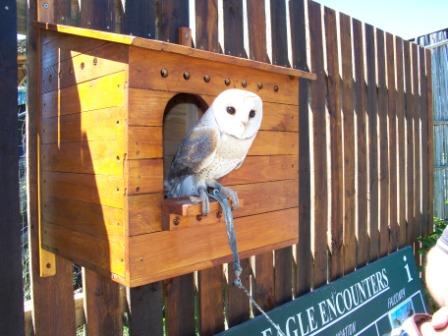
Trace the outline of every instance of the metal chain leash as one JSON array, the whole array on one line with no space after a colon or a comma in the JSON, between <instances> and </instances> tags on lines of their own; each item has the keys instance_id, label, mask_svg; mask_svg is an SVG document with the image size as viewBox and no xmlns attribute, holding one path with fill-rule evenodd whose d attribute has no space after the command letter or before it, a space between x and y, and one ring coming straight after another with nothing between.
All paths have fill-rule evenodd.
<instances>
[{"instance_id":1,"label":"metal chain leash","mask_svg":"<svg viewBox=\"0 0 448 336\"><path fill-rule=\"evenodd\" d=\"M232 211L226 196L217 188L214 188L211 193L208 193L210 197L218 201L222 209L224 214L229 245L231 249L232 253L234 270L235 279L233 283L236 287L242 290L248 297L250 301L256 308L266 319L275 329L280 336L287 336L280 328L268 315L260 306L255 300L248 290L243 284L241 278L242 269L238 252L235 230L234 229L234 223Z\"/></svg>"}]
</instances>

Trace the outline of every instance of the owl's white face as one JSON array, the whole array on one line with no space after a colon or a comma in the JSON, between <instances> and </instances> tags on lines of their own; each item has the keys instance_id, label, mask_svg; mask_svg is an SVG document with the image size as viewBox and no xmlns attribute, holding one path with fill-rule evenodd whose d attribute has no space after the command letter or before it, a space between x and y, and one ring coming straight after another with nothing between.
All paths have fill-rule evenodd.
<instances>
[{"instance_id":1,"label":"owl's white face","mask_svg":"<svg viewBox=\"0 0 448 336\"><path fill-rule=\"evenodd\" d=\"M262 101L260 97L254 93L246 90L236 89L228 89L219 94L214 101L211 107L218 126L222 132L233 136L239 139L245 139L253 137L261 126L263 111Z\"/></svg>"}]
</instances>

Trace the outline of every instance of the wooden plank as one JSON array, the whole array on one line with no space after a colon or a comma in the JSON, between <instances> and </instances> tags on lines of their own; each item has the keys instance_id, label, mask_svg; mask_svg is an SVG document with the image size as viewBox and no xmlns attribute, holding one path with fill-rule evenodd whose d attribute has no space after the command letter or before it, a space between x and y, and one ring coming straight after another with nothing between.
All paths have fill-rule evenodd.
<instances>
[{"instance_id":1,"label":"wooden plank","mask_svg":"<svg viewBox=\"0 0 448 336\"><path fill-rule=\"evenodd\" d=\"M224 330L224 305L222 293L223 293L224 274L221 266L218 266L198 272L199 290L200 327L201 335L213 335Z\"/></svg>"},{"instance_id":2,"label":"wooden plank","mask_svg":"<svg viewBox=\"0 0 448 336\"><path fill-rule=\"evenodd\" d=\"M228 277L227 300L226 304L227 308L227 318L229 327L235 326L249 319L250 315L249 299L243 291L233 285L233 281L235 280L234 269L233 265L229 258L228 271ZM251 271L249 259L242 259L241 262L242 272L240 277L244 286L247 288L250 288L250 279ZM239 251L240 257L242 251L239 243Z\"/></svg>"},{"instance_id":3,"label":"wooden plank","mask_svg":"<svg viewBox=\"0 0 448 336\"><path fill-rule=\"evenodd\" d=\"M0 262L0 296L2 300L0 307L0 330L5 336L24 335L24 323L23 300L21 256L22 251L19 206L19 191L17 146L19 142L17 132L11 131L17 129L17 61L16 1L5 1L0 12L0 28L5 31L0 35L0 43L2 47L2 55L0 63L0 75L2 79L0 86L0 100L2 104L2 126L0 126L1 159L0 166L0 182L2 186L2 194L0 198L0 229L2 233L0 240L0 253L4 256Z\"/></svg>"},{"instance_id":4,"label":"wooden plank","mask_svg":"<svg viewBox=\"0 0 448 336\"><path fill-rule=\"evenodd\" d=\"M343 143L344 149L344 185L343 189L344 195L344 225L343 240L344 274L352 272L356 266L356 239L352 239L356 236L356 203L357 191L355 187L355 166L356 158L354 114L354 95L352 61L352 47L351 18L344 14L339 14L341 49L342 77L341 89L342 91L343 135L344 139Z\"/></svg>"},{"instance_id":5,"label":"wooden plank","mask_svg":"<svg viewBox=\"0 0 448 336\"><path fill-rule=\"evenodd\" d=\"M389 139L389 177L390 181L389 188L389 217L390 233L389 246L388 250L391 252L397 249L399 241L399 232L397 212L398 196L398 185L397 172L398 168L397 135L396 91L396 81L395 70L396 72L395 63L396 59L395 59L394 36L388 33L386 35L387 84L388 119Z\"/></svg>"},{"instance_id":6,"label":"wooden plank","mask_svg":"<svg viewBox=\"0 0 448 336\"><path fill-rule=\"evenodd\" d=\"M223 3L223 11L224 33L224 53L227 55L231 55L244 58L247 58L247 54L244 47L243 28L243 5L242 0L228 0Z\"/></svg>"},{"instance_id":7,"label":"wooden plank","mask_svg":"<svg viewBox=\"0 0 448 336\"><path fill-rule=\"evenodd\" d=\"M177 43L181 42L178 39L178 31L180 27L189 27L189 9L188 0L163 0L159 2L159 7L157 11L157 17L156 21L159 34L157 37L157 39L169 42Z\"/></svg>"},{"instance_id":8,"label":"wooden plank","mask_svg":"<svg viewBox=\"0 0 448 336\"><path fill-rule=\"evenodd\" d=\"M387 117L388 113L386 80L385 43L385 38L384 33L381 29L376 29L376 47L377 69L377 94L378 98L377 103L378 122L379 154L378 168L379 188L379 222L378 226L379 230L379 255L384 256L388 253L389 243L389 215L388 211L389 205L389 165L388 161L389 157L388 130Z\"/></svg>"},{"instance_id":9,"label":"wooden plank","mask_svg":"<svg viewBox=\"0 0 448 336\"><path fill-rule=\"evenodd\" d=\"M398 206L399 212L398 216L399 234L399 243L398 247L404 247L406 243L407 230L406 215L406 168L405 161L406 145L405 130L404 107L405 109L404 100L404 75L403 52L403 39L396 37L395 42L396 65L397 77L397 92L395 98L396 102L398 137L397 143L398 145L398 174L399 182L398 189L399 201Z\"/></svg>"},{"instance_id":10,"label":"wooden plank","mask_svg":"<svg viewBox=\"0 0 448 336\"><path fill-rule=\"evenodd\" d=\"M27 25L27 59L30 65L28 72L28 119L27 128L28 174L27 178L28 192L28 212L30 263L30 270L32 286L33 319L34 335L75 335L75 314L72 281L73 264L62 257L54 257L54 261L57 265L57 272L55 276L49 277L40 277L40 254L43 250L39 247L39 224L40 216L38 183L40 179L39 172L39 145L38 140L40 113L40 57L40 43L38 31L35 25ZM30 1L28 11L28 22L35 22L40 12L36 1Z\"/></svg>"},{"instance_id":11,"label":"wooden plank","mask_svg":"<svg viewBox=\"0 0 448 336\"><path fill-rule=\"evenodd\" d=\"M41 156L42 164L42 169L46 171L65 172L122 176L123 172L123 145L119 143L112 143L109 141L98 141L96 142L54 144L42 145L42 152Z\"/></svg>"},{"instance_id":12,"label":"wooden plank","mask_svg":"<svg viewBox=\"0 0 448 336\"><path fill-rule=\"evenodd\" d=\"M115 4L114 0L97 0L93 1L87 0L81 0L81 27L102 30L111 31L115 31Z\"/></svg>"},{"instance_id":13,"label":"wooden plank","mask_svg":"<svg viewBox=\"0 0 448 336\"><path fill-rule=\"evenodd\" d=\"M199 0L195 0L196 24L196 38L195 36L196 46L194 47L204 50L215 52L219 52L220 47L218 41L218 0L209 0L205 1Z\"/></svg>"},{"instance_id":14,"label":"wooden plank","mask_svg":"<svg viewBox=\"0 0 448 336\"><path fill-rule=\"evenodd\" d=\"M197 95L210 95L215 96L225 89L232 88L243 88L255 92L266 102L282 103L296 105L297 101L298 86L297 77L287 76L270 71L260 70L253 66L253 61L248 60L249 64L239 65L235 62L225 64L209 59L200 59L186 55L155 51L142 48L130 47L130 67L129 88L135 88L187 93ZM162 68L169 73L163 77L161 73ZM190 74L187 80L184 76L185 72ZM209 76L209 81L204 80L205 75ZM266 64L257 61L256 64ZM146 62L150 58L153 62Z\"/></svg>"},{"instance_id":15,"label":"wooden plank","mask_svg":"<svg viewBox=\"0 0 448 336\"><path fill-rule=\"evenodd\" d=\"M107 110L115 107L114 111L118 112L123 111L117 108L124 106L125 98L125 90L122 88L127 76L124 71L114 74L76 85L63 89L49 92L42 95L42 118L61 117L67 115L76 114L98 110L109 111ZM96 112L89 115L98 115Z\"/></svg>"},{"instance_id":16,"label":"wooden plank","mask_svg":"<svg viewBox=\"0 0 448 336\"><path fill-rule=\"evenodd\" d=\"M354 85L355 95L356 127L357 134L356 139L358 160L357 165L357 221L358 240L357 245L357 266L364 265L368 262L369 258L368 217L368 178L367 171L368 167L367 148L367 127L366 129L367 115L366 86L364 71L365 62L363 45L364 41L363 36L363 27L360 21L353 19L353 26L354 69L355 81Z\"/></svg>"},{"instance_id":17,"label":"wooden plank","mask_svg":"<svg viewBox=\"0 0 448 336\"><path fill-rule=\"evenodd\" d=\"M299 238L296 248L296 283L294 287L295 298L307 292L311 289L312 279L312 274L311 227L311 179L310 164L311 160L310 155L310 132L309 121L310 117L309 100L309 84L307 80L300 79L299 84L300 91L299 96L299 105L300 107L298 125L300 130L299 133L299 197ZM291 31L292 64L293 68L308 69L306 29L307 14L305 11L305 0L291 0L289 4L290 21Z\"/></svg>"},{"instance_id":18,"label":"wooden plank","mask_svg":"<svg viewBox=\"0 0 448 336\"><path fill-rule=\"evenodd\" d=\"M169 335L194 335L195 328L194 323L194 295L193 274L192 273L169 279L164 281L164 288L166 295L166 306L167 330ZM178 317L182 315L182 319Z\"/></svg>"},{"instance_id":19,"label":"wooden plank","mask_svg":"<svg viewBox=\"0 0 448 336\"><path fill-rule=\"evenodd\" d=\"M108 278L98 274L93 271L87 269L83 269L84 310L86 319L86 331L89 336L115 335L122 335L122 319L120 305L119 285Z\"/></svg>"},{"instance_id":20,"label":"wooden plank","mask_svg":"<svg viewBox=\"0 0 448 336\"><path fill-rule=\"evenodd\" d=\"M49 67L42 69L42 92L44 93L68 87L122 71L128 70L128 47L120 44L107 43L88 52L88 54L80 54L71 58L62 61Z\"/></svg>"},{"instance_id":21,"label":"wooden plank","mask_svg":"<svg viewBox=\"0 0 448 336\"><path fill-rule=\"evenodd\" d=\"M414 189L413 185L414 181L414 154L412 112L412 88L411 67L412 63L410 45L409 41L404 41L403 44L404 54L405 98L405 121L406 143L406 193L407 197L406 212L407 229L406 240L407 244L413 243L414 231Z\"/></svg>"},{"instance_id":22,"label":"wooden plank","mask_svg":"<svg viewBox=\"0 0 448 336\"><path fill-rule=\"evenodd\" d=\"M323 46L322 23L321 18L322 10L320 5L314 2L309 2L309 6L310 58L311 69L319 77L310 85L310 93L311 97L310 101L313 127L313 146L311 150L314 155L312 178L314 187L313 204L314 229L312 233L313 247L313 283L316 288L326 283L327 279L327 242L325 238L327 236L328 214L328 194L327 181L328 177L327 166L327 143L325 105L325 97L326 93L323 54Z\"/></svg>"},{"instance_id":23,"label":"wooden plank","mask_svg":"<svg viewBox=\"0 0 448 336\"><path fill-rule=\"evenodd\" d=\"M163 317L162 311L163 299L162 287L160 282L156 282L151 284L143 286L131 288L127 287L127 300L129 315L129 329L132 335L142 336L147 335L163 335L163 327L162 323Z\"/></svg>"},{"instance_id":24,"label":"wooden plank","mask_svg":"<svg viewBox=\"0 0 448 336\"><path fill-rule=\"evenodd\" d=\"M421 163L422 163L420 143L421 137L421 113L419 101L419 92L420 88L419 73L418 68L419 70L418 46L414 43L412 43L412 87L413 97L412 95L413 112L412 117L413 129L414 171L413 177L414 177L413 185L414 191L414 202L413 206L414 210L414 218L413 243L421 234L422 219L421 208L421 202L422 198L421 189Z\"/></svg>"},{"instance_id":25,"label":"wooden plank","mask_svg":"<svg viewBox=\"0 0 448 336\"><path fill-rule=\"evenodd\" d=\"M288 51L286 10L286 2L282 1L271 1L270 4L271 34L272 38L272 63L281 66L290 67L288 56Z\"/></svg>"},{"instance_id":26,"label":"wooden plank","mask_svg":"<svg viewBox=\"0 0 448 336\"><path fill-rule=\"evenodd\" d=\"M217 224L182 230L164 231L136 236L129 238L130 266L130 272L133 277L131 281L132 286L136 286L161 279L167 276L178 275L220 264L231 260L231 256L227 241L227 237L223 224ZM236 218L236 233L240 255L243 259L253 254L287 246L297 241L297 227L298 213L297 208L293 208L251 216ZM179 258L177 254L168 251L173 251L181 247L183 257ZM195 244L184 245L184 241L195 241ZM153 270L152 274L148 275L148 270ZM245 295L241 291L238 295Z\"/></svg>"},{"instance_id":27,"label":"wooden plank","mask_svg":"<svg viewBox=\"0 0 448 336\"><path fill-rule=\"evenodd\" d=\"M378 135L378 129L377 120L378 116L377 111L376 72L376 63L374 29L374 27L365 23L366 64L367 74L367 105L368 123L369 155L368 159L369 171L369 206L369 212L370 216L368 233L370 233L369 254L369 259L374 260L378 258L379 254L379 226L378 191L379 187L378 174L378 147L377 143Z\"/></svg>"},{"instance_id":28,"label":"wooden plank","mask_svg":"<svg viewBox=\"0 0 448 336\"><path fill-rule=\"evenodd\" d=\"M44 194L42 200L44 210L42 216L42 220L46 223L59 225L81 233L89 234L100 239L123 239L125 231L125 214L123 209L115 208L97 204L84 202L76 200L49 196Z\"/></svg>"},{"instance_id":29,"label":"wooden plank","mask_svg":"<svg viewBox=\"0 0 448 336\"><path fill-rule=\"evenodd\" d=\"M128 122L130 126L162 126L167 103L175 94L171 92L161 91L155 91L131 88L129 91L129 118ZM264 102L263 107L263 120L260 129L263 130L288 131L298 131L297 118L298 105L280 104L276 103ZM203 100L212 102L215 97L210 95L200 95Z\"/></svg>"},{"instance_id":30,"label":"wooden plank","mask_svg":"<svg viewBox=\"0 0 448 336\"><path fill-rule=\"evenodd\" d=\"M248 35L249 37L249 58L257 61L269 63L269 59L267 54L266 43L266 29L265 25L259 23L262 22L266 22L265 11L265 3L255 0L248 0L247 3Z\"/></svg>"},{"instance_id":31,"label":"wooden plank","mask_svg":"<svg viewBox=\"0 0 448 336\"><path fill-rule=\"evenodd\" d=\"M296 69L276 66L268 63L258 62L233 56L225 56L220 54L166 42L135 37L127 35L118 34L70 26L47 24L40 24L36 25L43 30L58 31L61 33L68 34L105 41L112 42L116 44L130 45L148 50L161 51L166 52L165 55L170 54L187 55L193 59L200 59L218 63L233 64L242 67L249 67L255 69L272 72L273 73L296 77L301 77L311 79L315 79L316 75L308 72Z\"/></svg>"},{"instance_id":32,"label":"wooden plank","mask_svg":"<svg viewBox=\"0 0 448 336\"><path fill-rule=\"evenodd\" d=\"M428 192L427 194L429 198L427 207L428 217L428 233L433 232L433 209L434 187L434 183L432 170L434 158L433 145L433 108L432 83L431 50L426 49L425 52L425 64L427 101L426 100L427 112L427 145L426 149L428 154L428 169L430 173L428 175Z\"/></svg>"},{"instance_id":33,"label":"wooden plank","mask_svg":"<svg viewBox=\"0 0 448 336\"><path fill-rule=\"evenodd\" d=\"M239 198L244 201L244 206L234 210L234 217L241 217L246 216L283 209L298 207L298 193L295 180L286 180L282 181L268 182L256 184L246 184L233 186L232 189L238 193ZM162 213L161 206L164 198L162 193L128 196L129 228L129 235L134 236L162 230Z\"/></svg>"},{"instance_id":34,"label":"wooden plank","mask_svg":"<svg viewBox=\"0 0 448 336\"><path fill-rule=\"evenodd\" d=\"M125 271L124 252L124 243L122 239L101 239L88 234L78 232L62 226L45 223L43 233L43 244L45 248L75 262L93 270L107 277L111 276L117 281L124 284ZM72 294L72 288L71 281L67 281L69 282ZM72 277L72 268L68 274ZM73 293L71 301L73 305ZM91 249L93 245L96 249ZM59 273L59 265L57 274Z\"/></svg>"},{"instance_id":35,"label":"wooden plank","mask_svg":"<svg viewBox=\"0 0 448 336\"><path fill-rule=\"evenodd\" d=\"M334 10L325 7L324 11L325 33L327 65L327 106L329 115L330 131L329 135L330 139L331 177L331 215L330 278L333 280L343 275L343 229L344 225L343 210L344 195L343 172L343 158L342 125L341 104L340 97L341 91L340 87L339 70L338 43L336 20L336 14Z\"/></svg>"},{"instance_id":36,"label":"wooden plank","mask_svg":"<svg viewBox=\"0 0 448 336\"><path fill-rule=\"evenodd\" d=\"M125 136L124 116L125 112L123 108L108 108L104 110L97 110L84 113L73 114L46 119L42 120L42 132L41 136L42 140L42 144L57 144L73 142L114 141Z\"/></svg>"},{"instance_id":37,"label":"wooden plank","mask_svg":"<svg viewBox=\"0 0 448 336\"><path fill-rule=\"evenodd\" d=\"M156 3L151 0L145 0L143 1L126 1L125 6L124 19L123 17L124 23L123 32L126 34L148 38L156 38Z\"/></svg>"}]
</instances>

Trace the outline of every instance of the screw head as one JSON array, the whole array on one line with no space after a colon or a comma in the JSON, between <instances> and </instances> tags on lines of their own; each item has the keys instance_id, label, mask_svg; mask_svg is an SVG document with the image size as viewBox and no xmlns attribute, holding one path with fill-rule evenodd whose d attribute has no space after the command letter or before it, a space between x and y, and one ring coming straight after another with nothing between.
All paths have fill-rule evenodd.
<instances>
[{"instance_id":1,"label":"screw head","mask_svg":"<svg viewBox=\"0 0 448 336\"><path fill-rule=\"evenodd\" d=\"M247 87L248 84L246 80L242 80L241 85L242 83L242 87L245 87L243 88Z\"/></svg>"},{"instance_id":2,"label":"screw head","mask_svg":"<svg viewBox=\"0 0 448 336\"><path fill-rule=\"evenodd\" d=\"M177 216L176 216L173 221L173 223L175 226L179 225L180 222L180 218Z\"/></svg>"},{"instance_id":3,"label":"screw head","mask_svg":"<svg viewBox=\"0 0 448 336\"><path fill-rule=\"evenodd\" d=\"M258 84L257 82L257 87L260 91L263 87L263 83L259 82Z\"/></svg>"},{"instance_id":4,"label":"screw head","mask_svg":"<svg viewBox=\"0 0 448 336\"><path fill-rule=\"evenodd\" d=\"M98 61L97 57L94 57L93 60L93 64L95 67L98 63Z\"/></svg>"},{"instance_id":5,"label":"screw head","mask_svg":"<svg viewBox=\"0 0 448 336\"><path fill-rule=\"evenodd\" d=\"M279 91L279 87L276 83L273 88L275 92L278 92Z\"/></svg>"},{"instance_id":6,"label":"screw head","mask_svg":"<svg viewBox=\"0 0 448 336\"><path fill-rule=\"evenodd\" d=\"M225 78L224 82L226 86L229 86L231 82L232 81L228 78Z\"/></svg>"},{"instance_id":7,"label":"screw head","mask_svg":"<svg viewBox=\"0 0 448 336\"><path fill-rule=\"evenodd\" d=\"M160 74L161 72L161 76L164 78L168 77L168 70L166 68L162 68Z\"/></svg>"},{"instance_id":8,"label":"screw head","mask_svg":"<svg viewBox=\"0 0 448 336\"><path fill-rule=\"evenodd\" d=\"M183 76L185 80L189 80L190 78L190 73L187 71L186 70L183 74Z\"/></svg>"},{"instance_id":9,"label":"screw head","mask_svg":"<svg viewBox=\"0 0 448 336\"><path fill-rule=\"evenodd\" d=\"M203 79L206 83L209 83L210 81L210 76L209 75L205 75L204 74Z\"/></svg>"}]
</instances>

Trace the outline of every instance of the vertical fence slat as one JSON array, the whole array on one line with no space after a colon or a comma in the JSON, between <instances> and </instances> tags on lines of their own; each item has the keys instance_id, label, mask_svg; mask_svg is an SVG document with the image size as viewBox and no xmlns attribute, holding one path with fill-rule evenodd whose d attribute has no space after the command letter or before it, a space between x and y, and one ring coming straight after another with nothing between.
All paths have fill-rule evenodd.
<instances>
[{"instance_id":1,"label":"vertical fence slat","mask_svg":"<svg viewBox=\"0 0 448 336\"><path fill-rule=\"evenodd\" d=\"M397 207L398 198L397 187L397 139L396 107L395 66L394 35L387 33L386 36L386 49L387 71L387 94L389 126L388 125L389 133L389 180L390 184L389 195L389 222L390 228L389 251L393 251L397 249L398 243L398 236Z\"/></svg>"},{"instance_id":2,"label":"vertical fence slat","mask_svg":"<svg viewBox=\"0 0 448 336\"><path fill-rule=\"evenodd\" d=\"M110 278L106 278L91 270L84 269L83 275L84 285L85 309L87 332L88 336L117 335L121 335L122 331L122 319L120 306L119 289L119 285L111 280Z\"/></svg>"},{"instance_id":3,"label":"vertical fence slat","mask_svg":"<svg viewBox=\"0 0 448 336\"><path fill-rule=\"evenodd\" d=\"M311 289L312 281L311 220L311 182L310 159L310 136L309 119L310 113L308 105L308 99L309 81L301 79L299 83L300 90L299 105L299 213L299 236L296 248L296 256L297 262L295 292L296 296L301 295L307 292ZM305 8L305 0L290 0L289 5L291 33L292 58L293 68L307 69L306 15Z\"/></svg>"},{"instance_id":4,"label":"vertical fence slat","mask_svg":"<svg viewBox=\"0 0 448 336\"><path fill-rule=\"evenodd\" d=\"M354 103L352 59L352 45L351 18L341 13L339 17L340 23L341 57L342 69L342 103L344 139L344 222L344 274L354 270L356 266L356 251L355 228L355 221L356 205L355 200L356 196L355 185L355 169L356 153L355 146Z\"/></svg>"},{"instance_id":5,"label":"vertical fence slat","mask_svg":"<svg viewBox=\"0 0 448 336\"><path fill-rule=\"evenodd\" d=\"M218 33L218 15L217 0L195 0L195 7L196 11L195 15L196 21L196 48L207 50L215 52L219 52Z\"/></svg>"},{"instance_id":6,"label":"vertical fence slat","mask_svg":"<svg viewBox=\"0 0 448 336\"><path fill-rule=\"evenodd\" d=\"M0 11L0 25L2 32L0 36L0 43L2 47L0 63L0 100L2 104L2 124L0 128L0 182L2 189L0 200L0 253L1 257L0 266L0 330L3 335L7 336L24 335L24 324L21 255L22 251L21 236L21 223L19 213L19 179L18 150L19 142L17 129L18 125L17 114L17 58L16 1L9 0L2 3Z\"/></svg>"},{"instance_id":7,"label":"vertical fence slat","mask_svg":"<svg viewBox=\"0 0 448 336\"><path fill-rule=\"evenodd\" d=\"M259 23L266 21L264 3L257 0L248 0L247 3L249 44L250 48L249 52L250 58L256 60L264 62L269 62L266 46L266 32L265 25ZM255 267L253 287L254 297L263 309L270 309L274 307L274 278L273 255L272 251L255 256ZM253 312L258 314L258 310Z\"/></svg>"},{"instance_id":8,"label":"vertical fence slat","mask_svg":"<svg viewBox=\"0 0 448 336\"><path fill-rule=\"evenodd\" d=\"M336 20L336 15L335 11L325 7L324 11L325 31L327 66L327 106L329 115L330 129L330 142L331 172L330 176L331 180L331 242L330 251L331 255L330 264L330 277L332 280L342 276L343 272L343 196L344 198L343 179L342 118L340 104L340 84L339 69L338 42Z\"/></svg>"},{"instance_id":9,"label":"vertical fence slat","mask_svg":"<svg viewBox=\"0 0 448 336\"><path fill-rule=\"evenodd\" d=\"M408 41L404 41L403 45L404 53L405 89L405 118L406 140L406 186L407 204L406 209L407 231L407 236L406 240L408 243L413 241L414 233L413 231L414 227L414 216L413 207L414 201L413 182L413 155L414 153L413 148L412 125L412 96L411 87L412 83L411 78L411 61L410 44Z\"/></svg>"},{"instance_id":10,"label":"vertical fence slat","mask_svg":"<svg viewBox=\"0 0 448 336\"><path fill-rule=\"evenodd\" d=\"M314 171L312 171L312 176L314 187L314 229L312 234L314 259L313 262L313 285L316 288L326 283L327 279L327 229L328 213L327 204L328 200L327 175L327 162L326 153L327 141L326 134L325 97L326 93L325 84L325 78L323 62L323 46L321 16L321 6L310 0L309 5L310 55L311 71L317 74L317 79L311 83L310 88L313 130L313 135Z\"/></svg>"},{"instance_id":11,"label":"vertical fence slat","mask_svg":"<svg viewBox=\"0 0 448 336\"><path fill-rule=\"evenodd\" d=\"M214 335L224 329L224 310L223 291L224 281L223 269L222 265L204 270L198 272L200 327L201 335ZM218 9L216 0L210 0L208 1L196 1L196 47L202 49L217 52L219 51L218 32Z\"/></svg>"},{"instance_id":12,"label":"vertical fence slat","mask_svg":"<svg viewBox=\"0 0 448 336\"><path fill-rule=\"evenodd\" d=\"M139 336L152 335L156 336L163 335L162 318L162 306L163 302L161 281L148 285L132 288L127 288L127 302L129 317L129 331L132 336Z\"/></svg>"},{"instance_id":13,"label":"vertical fence slat","mask_svg":"<svg viewBox=\"0 0 448 336\"><path fill-rule=\"evenodd\" d=\"M397 59L396 61L397 75L397 90L395 98L396 102L398 138L398 172L399 182L398 189L399 201L398 205L399 211L399 217L398 221L399 229L399 248L403 247L406 243L407 235L406 210L406 166L405 162L406 156L405 118L404 113L404 74L403 51L403 40L397 37L395 40L395 51Z\"/></svg>"},{"instance_id":14,"label":"vertical fence slat","mask_svg":"<svg viewBox=\"0 0 448 336\"><path fill-rule=\"evenodd\" d=\"M129 34L146 38L155 38L156 32L155 17L156 13L155 2L154 0L141 0L137 1L126 1L125 7L123 33Z\"/></svg>"},{"instance_id":15,"label":"vertical fence slat","mask_svg":"<svg viewBox=\"0 0 448 336\"><path fill-rule=\"evenodd\" d=\"M38 226L39 217L38 172L38 147L37 136L39 131L40 109L40 98L38 94L40 82L40 42L36 25L29 24L27 34L28 38L27 45L27 60L30 65L28 72L28 81L29 85L28 92L27 155L28 179L28 218L30 261L30 269L32 288L34 334L39 335L73 335L75 331L75 315L72 280L73 264L64 258L56 256L55 260L57 269L56 276L42 278L39 274L39 249ZM40 18L42 7L38 7L39 1L31 1L28 13L28 21L33 22ZM49 17L48 22L54 22L54 17ZM55 13L52 7L51 12Z\"/></svg>"},{"instance_id":16,"label":"vertical fence slat","mask_svg":"<svg viewBox=\"0 0 448 336\"><path fill-rule=\"evenodd\" d=\"M434 162L434 155L433 132L433 117L432 74L432 66L431 68L432 61L431 54L431 50L427 49L425 52L425 62L426 84L426 98L427 126L427 145L426 150L428 154L428 171L429 173L427 177L428 181L428 190L427 197L429 197L427 205L428 228L427 231L429 233L433 231L433 208L434 186L433 166Z\"/></svg>"},{"instance_id":17,"label":"vertical fence slat","mask_svg":"<svg viewBox=\"0 0 448 336\"><path fill-rule=\"evenodd\" d=\"M353 36L355 84L355 109L356 113L357 141L356 139L357 147L358 162L357 169L357 229L358 233L357 242L357 265L365 265L369 258L369 253L368 246L369 242L367 233L368 231L368 205L367 201L368 179L367 170L368 166L367 155L367 136L366 123L367 117L366 94L366 88L364 72L364 66L363 27L360 21L353 19Z\"/></svg>"},{"instance_id":18,"label":"vertical fence slat","mask_svg":"<svg viewBox=\"0 0 448 336\"><path fill-rule=\"evenodd\" d=\"M414 227L412 241L413 243L421 233L421 227L422 219L420 207L421 195L420 185L421 177L421 171L420 164L421 166L420 149L420 124L421 118L420 114L419 93L419 74L418 46L414 43L412 43L412 89L413 87L412 102L413 107L412 112L413 136L414 164L413 186L414 192L414 201L413 205L414 211L414 219L413 223Z\"/></svg>"},{"instance_id":19,"label":"vertical fence slat","mask_svg":"<svg viewBox=\"0 0 448 336\"><path fill-rule=\"evenodd\" d=\"M369 259L374 260L379 256L379 234L378 230L379 226L378 209L378 148L377 115L376 63L374 29L372 25L365 24L366 63L367 75L367 102L368 124L368 145L369 187L368 191L369 207L369 222L368 231L370 235L369 250Z\"/></svg>"},{"instance_id":20,"label":"vertical fence slat","mask_svg":"<svg viewBox=\"0 0 448 336\"><path fill-rule=\"evenodd\" d=\"M278 65L285 66L289 66L288 55L287 33L286 28L286 5L285 1L270 1L271 23L272 49L272 63ZM292 250L291 246L274 251L275 265L274 280L275 288L274 292L275 296L275 302L279 304L290 301L292 297L292 273L293 269Z\"/></svg>"},{"instance_id":21,"label":"vertical fence slat","mask_svg":"<svg viewBox=\"0 0 448 336\"><path fill-rule=\"evenodd\" d=\"M159 6L156 7L157 13L157 17L156 21L158 25L158 30L159 36L155 37L158 39L174 43L179 43L178 32L180 27L189 27L189 0L160 0L155 3Z\"/></svg>"},{"instance_id":22,"label":"vertical fence slat","mask_svg":"<svg viewBox=\"0 0 448 336\"><path fill-rule=\"evenodd\" d=\"M224 36L224 44L225 54L242 57L247 57L244 47L243 24L243 13L242 0L225 0L223 4ZM229 326L233 326L242 322L248 319L250 311L248 298L241 290L233 286L234 276L234 271L233 264L228 264L228 272L227 305L227 318ZM241 264L243 271L241 278L244 285L249 289L250 283L250 264L248 259L242 259Z\"/></svg>"},{"instance_id":23,"label":"vertical fence slat","mask_svg":"<svg viewBox=\"0 0 448 336\"><path fill-rule=\"evenodd\" d=\"M80 15L81 19L81 26L83 27L108 31L115 31L115 11L116 7L115 4L115 0L81 0L81 11Z\"/></svg>"},{"instance_id":24,"label":"vertical fence slat","mask_svg":"<svg viewBox=\"0 0 448 336\"><path fill-rule=\"evenodd\" d=\"M377 72L378 98L377 102L379 149L379 159L378 163L379 169L379 233L379 255L384 256L387 254L389 245L389 224L388 220L389 190L389 181L388 148L387 105L386 77L385 46L384 32L380 29L376 29L376 46Z\"/></svg>"}]
</instances>

